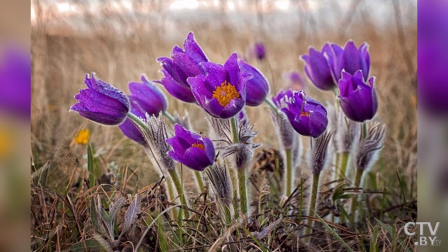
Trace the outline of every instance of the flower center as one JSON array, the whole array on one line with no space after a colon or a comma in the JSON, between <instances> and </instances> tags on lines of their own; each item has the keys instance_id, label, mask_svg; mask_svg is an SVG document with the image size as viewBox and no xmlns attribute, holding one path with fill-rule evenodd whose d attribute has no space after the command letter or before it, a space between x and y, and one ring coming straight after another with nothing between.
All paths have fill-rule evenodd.
<instances>
[{"instance_id":1,"label":"flower center","mask_svg":"<svg viewBox=\"0 0 448 252\"><path fill-rule=\"evenodd\" d=\"M193 147L199 148L203 150L205 150L204 144L197 142L198 143L193 143L192 146Z\"/></svg>"},{"instance_id":2,"label":"flower center","mask_svg":"<svg viewBox=\"0 0 448 252\"><path fill-rule=\"evenodd\" d=\"M310 113L305 111L301 111L300 116L302 116L309 117Z\"/></svg>"},{"instance_id":3,"label":"flower center","mask_svg":"<svg viewBox=\"0 0 448 252\"><path fill-rule=\"evenodd\" d=\"M217 99L220 105L224 107L228 105L231 101L232 100L236 98L240 98L240 95L234 86L229 83L230 82L224 81L220 86L216 87L215 91L213 93L212 97Z\"/></svg>"}]
</instances>

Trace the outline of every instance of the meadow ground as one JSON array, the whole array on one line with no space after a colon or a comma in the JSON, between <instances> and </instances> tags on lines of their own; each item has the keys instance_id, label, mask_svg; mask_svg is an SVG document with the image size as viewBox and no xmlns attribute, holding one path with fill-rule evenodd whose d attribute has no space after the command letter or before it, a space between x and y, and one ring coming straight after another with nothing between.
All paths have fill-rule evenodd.
<instances>
[{"instance_id":1,"label":"meadow ground","mask_svg":"<svg viewBox=\"0 0 448 252\"><path fill-rule=\"evenodd\" d=\"M73 143L73 139L80 129L90 129L90 142L95 148L93 157L99 168L98 175L111 172L118 179L121 193L130 197L137 192L147 195L148 209L154 209L149 196L154 194L160 177L152 168L143 149L123 135L117 127L107 127L95 124L68 110L75 102L74 96L83 86L85 74L93 71L103 80L127 92L127 82L138 81L143 72L150 80L161 79L160 66L156 58L169 55L174 44L182 45L188 31L193 31L197 41L212 61L222 63L235 51L246 57L265 74L271 85L271 95L284 87L284 71L297 70L303 73L303 65L298 56L307 53L309 45L319 49L327 40L342 45L350 38L358 44L368 42L372 62L371 75L376 77L376 88L379 99L378 119L387 126L387 136L380 158L368 175L364 187L373 190L366 196L366 210L376 212L368 206L379 207L381 214L371 216L371 220L382 218L382 222L364 223L365 235L340 231L346 242L356 250L371 248L372 241L388 251L413 249L413 242L398 228L416 216L416 162L417 140L416 105L416 61L417 49L416 6L406 1L381 1L390 11L383 25L377 25L381 16L371 14L371 6L362 1L352 1L345 8L332 3L330 7L340 16L333 21L323 22L324 18L313 12L297 12L299 22L282 23L278 28L269 13L237 14L226 11L216 12L213 18L183 18L167 14L144 18L137 16L124 18L105 9L100 12L85 12L80 18L85 28L80 31L62 22L56 25L44 21L46 13L42 9L32 29L32 171L32 250L47 251L69 249L73 244L94 238L89 220L87 200L103 193L104 188L97 184L89 189L87 183L87 145ZM244 234L244 230L259 231L277 219L273 209L272 215L263 223L248 227L231 227L227 232L227 239L234 229L243 232L226 241L231 250L234 243L249 250L258 247L273 250L280 247L285 251L294 247L291 242L312 250L304 244L282 237L285 233L269 230L276 235L258 239ZM267 105L256 108L248 108L247 112L251 122L260 133L254 141L264 144L260 151L278 148ZM194 129L198 132L207 132L203 113L198 107L169 98L169 111L188 112ZM323 232L315 235L322 250L335 251L342 246L322 227ZM264 62L258 62L248 56L247 49L256 41L264 41L268 55ZM213 245L205 236L197 235L184 246L201 251ZM334 93L318 91L309 81L306 91L318 100L333 102ZM129 249L129 244L136 244L140 233L124 235L129 242L120 244L120 249ZM164 13L166 7L161 0L148 3L147 8ZM184 183L192 198L201 199L193 191L193 182L187 172ZM160 242L146 240L142 243L149 249L161 248ZM165 241L170 251L181 250L182 244L178 241L171 243ZM155 237L163 225L157 222L157 228L152 228L149 233ZM140 213L139 218L144 219L140 225L152 219ZM290 230L285 219L280 229ZM217 240L221 236L217 233L209 234ZM302 167L305 178L309 173L306 167ZM103 176L100 181L111 182ZM301 5L305 10L307 6L301 1ZM343 229L338 224L332 228Z\"/></svg>"}]
</instances>

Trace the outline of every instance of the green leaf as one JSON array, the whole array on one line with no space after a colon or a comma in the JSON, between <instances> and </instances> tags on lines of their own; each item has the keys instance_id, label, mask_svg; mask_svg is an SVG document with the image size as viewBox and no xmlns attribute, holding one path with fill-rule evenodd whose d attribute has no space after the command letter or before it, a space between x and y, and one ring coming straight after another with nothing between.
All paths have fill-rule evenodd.
<instances>
[{"instance_id":1,"label":"green leaf","mask_svg":"<svg viewBox=\"0 0 448 252\"><path fill-rule=\"evenodd\" d=\"M92 148L90 144L89 143L87 150L87 163L89 174L89 184L90 188L94 187L95 185L95 174L94 169L95 171L94 164L94 159Z\"/></svg>"}]
</instances>

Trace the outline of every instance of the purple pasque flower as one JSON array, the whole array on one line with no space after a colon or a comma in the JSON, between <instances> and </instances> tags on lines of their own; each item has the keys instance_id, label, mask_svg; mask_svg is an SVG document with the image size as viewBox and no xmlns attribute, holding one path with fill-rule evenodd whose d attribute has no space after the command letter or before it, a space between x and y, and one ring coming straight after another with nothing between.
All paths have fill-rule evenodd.
<instances>
[{"instance_id":1,"label":"purple pasque flower","mask_svg":"<svg viewBox=\"0 0 448 252\"><path fill-rule=\"evenodd\" d=\"M252 50L252 52L257 59L259 60L263 60L266 56L266 50L264 44L261 42L256 42L253 47Z\"/></svg>"},{"instance_id":2,"label":"purple pasque flower","mask_svg":"<svg viewBox=\"0 0 448 252\"><path fill-rule=\"evenodd\" d=\"M223 119L227 119L232 117L239 113L244 107L246 99L246 82L253 76L241 70L237 61L237 54L233 53L225 63L224 66L210 62L204 62L200 64L206 69L207 75L201 74L195 77L188 78L188 82L195 97L200 106L208 113L212 116Z\"/></svg>"},{"instance_id":3,"label":"purple pasque flower","mask_svg":"<svg viewBox=\"0 0 448 252\"><path fill-rule=\"evenodd\" d=\"M320 89L325 90L331 90L337 86L337 82L334 79L332 73L332 69L326 56L331 50L330 44L327 44L323 47L321 52L312 47L309 48L309 55L302 55L301 58L305 63L304 69L307 75L314 85Z\"/></svg>"},{"instance_id":4,"label":"purple pasque flower","mask_svg":"<svg viewBox=\"0 0 448 252\"><path fill-rule=\"evenodd\" d=\"M342 79L339 80L339 85L340 95L338 96L341 107L346 116L350 119L354 121L361 122L372 119L376 113L378 108L378 104L376 92L374 86L374 77L372 77L368 80L368 84L364 81L363 77L363 73L361 70L357 70L354 75L344 71L342 73Z\"/></svg>"},{"instance_id":5,"label":"purple pasque flower","mask_svg":"<svg viewBox=\"0 0 448 252\"><path fill-rule=\"evenodd\" d=\"M288 90L280 90L277 95L278 96L272 96L272 100L274 104L275 104L278 109L280 109L283 107L285 99L286 100L292 99L294 91L290 89L286 89Z\"/></svg>"},{"instance_id":6,"label":"purple pasque flower","mask_svg":"<svg viewBox=\"0 0 448 252\"><path fill-rule=\"evenodd\" d=\"M300 134L306 136L310 136L316 138L320 136L325 130L327 126L328 122L327 116L327 112L325 108L322 104L317 101L306 95L304 91L294 91L289 99L285 99L284 101L288 107L284 107L280 110L285 113L294 129Z\"/></svg>"},{"instance_id":7,"label":"purple pasque flower","mask_svg":"<svg viewBox=\"0 0 448 252\"><path fill-rule=\"evenodd\" d=\"M175 136L166 140L167 143L172 146L173 150L169 151L169 156L173 159L187 166L192 169L199 171L203 170L214 163L215 154L215 150L214 146L212 142L209 138L203 137L200 135L187 130L178 124L174 125Z\"/></svg>"},{"instance_id":8,"label":"purple pasque flower","mask_svg":"<svg viewBox=\"0 0 448 252\"><path fill-rule=\"evenodd\" d=\"M163 112L167 110L168 104L166 96L162 92L158 87L149 81L147 79L143 74L141 77L142 83L136 82L131 82L128 84L131 95L139 104L144 111L149 114L158 116L160 112Z\"/></svg>"},{"instance_id":9,"label":"purple pasque flower","mask_svg":"<svg viewBox=\"0 0 448 252\"><path fill-rule=\"evenodd\" d=\"M353 40L348 40L343 49L340 45L332 44L326 44L323 50L325 53L332 71L335 80L337 81L342 78L341 74L343 69L344 70L352 75L359 70L361 70L365 81L367 81L369 75L370 67L370 56L368 51L368 47L369 47L367 43L362 43L358 49Z\"/></svg>"},{"instance_id":10,"label":"purple pasque flower","mask_svg":"<svg viewBox=\"0 0 448 252\"><path fill-rule=\"evenodd\" d=\"M119 127L123 134L132 140L144 146L147 146L147 143L144 137L134 124L131 119L127 118ZM140 105L138 101L135 97L131 96L128 96L130 102L131 110L130 108L131 113L140 118L145 122L146 122L146 112Z\"/></svg>"},{"instance_id":11,"label":"purple pasque flower","mask_svg":"<svg viewBox=\"0 0 448 252\"><path fill-rule=\"evenodd\" d=\"M81 89L75 97L79 102L71 107L69 111L76 111L82 116L98 123L106 125L119 125L124 122L130 109L130 102L127 96L120 90L101 80L96 78L95 73L90 76L86 73L85 82L87 89Z\"/></svg>"},{"instance_id":12,"label":"purple pasque flower","mask_svg":"<svg viewBox=\"0 0 448 252\"><path fill-rule=\"evenodd\" d=\"M5 111L21 117L22 119L30 120L31 110L31 56L29 50L13 44L11 42L0 46L0 109L3 113Z\"/></svg>"},{"instance_id":13,"label":"purple pasque flower","mask_svg":"<svg viewBox=\"0 0 448 252\"><path fill-rule=\"evenodd\" d=\"M240 59L238 61L241 70L247 73L252 74L253 77L246 82L246 106L258 106L263 103L269 92L270 88L267 80L259 70L244 61Z\"/></svg>"},{"instance_id":14,"label":"purple pasque flower","mask_svg":"<svg viewBox=\"0 0 448 252\"><path fill-rule=\"evenodd\" d=\"M165 77L161 80L155 82L161 83L170 94L176 98L185 102L192 103L196 102L196 100L187 81L188 77L194 77L200 74L204 74L204 71L199 63L208 62L208 59L200 47L194 39L194 35L190 31L184 43L184 50L176 45L173 49L171 54L171 58L167 57L162 57L157 59L163 68L161 71Z\"/></svg>"},{"instance_id":15,"label":"purple pasque flower","mask_svg":"<svg viewBox=\"0 0 448 252\"><path fill-rule=\"evenodd\" d=\"M291 89L299 91L300 90L304 90L306 86L306 83L302 76L299 72L295 71L288 71L290 72L285 72L283 75L284 80L286 81L286 86Z\"/></svg>"}]
</instances>

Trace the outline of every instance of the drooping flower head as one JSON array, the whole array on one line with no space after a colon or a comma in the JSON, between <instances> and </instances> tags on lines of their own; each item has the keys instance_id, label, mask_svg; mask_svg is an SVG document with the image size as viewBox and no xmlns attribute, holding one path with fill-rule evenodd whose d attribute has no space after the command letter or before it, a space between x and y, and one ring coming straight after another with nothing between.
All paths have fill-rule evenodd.
<instances>
[{"instance_id":1,"label":"drooping flower head","mask_svg":"<svg viewBox=\"0 0 448 252\"><path fill-rule=\"evenodd\" d=\"M363 79L363 74L361 70L359 70L353 75L352 75L344 71L342 73L342 78L339 82L340 95L338 96L341 107L346 116L350 119L354 121L361 122L372 119L376 113L378 108L377 96L375 91L374 84L374 77L370 77L367 84Z\"/></svg>"},{"instance_id":2,"label":"drooping flower head","mask_svg":"<svg viewBox=\"0 0 448 252\"><path fill-rule=\"evenodd\" d=\"M253 77L247 81L246 86L246 106L258 106L263 103L269 92L269 85L267 80L259 70L243 61L244 60L239 59L238 62L241 70L247 73L252 74Z\"/></svg>"},{"instance_id":3,"label":"drooping flower head","mask_svg":"<svg viewBox=\"0 0 448 252\"><path fill-rule=\"evenodd\" d=\"M246 82L253 76L241 70L237 62L237 54L233 53L225 63L224 66L210 62L204 62L200 64L205 68L207 75L201 74L195 77L188 78L188 82L195 97L200 106L208 113L212 116L224 119L230 118L234 116L242 110L245 104L246 98Z\"/></svg>"},{"instance_id":4,"label":"drooping flower head","mask_svg":"<svg viewBox=\"0 0 448 252\"><path fill-rule=\"evenodd\" d=\"M160 112L163 112L167 110L168 104L166 96L162 92L158 87L149 81L147 79L143 74L141 77L142 83L136 82L131 82L128 84L131 95L134 99L141 107L145 112L149 114L158 116Z\"/></svg>"},{"instance_id":5,"label":"drooping flower head","mask_svg":"<svg viewBox=\"0 0 448 252\"><path fill-rule=\"evenodd\" d=\"M130 109L130 103L128 97L120 90L101 80L96 78L95 73L92 73L90 77L87 73L84 81L88 88L80 90L79 94L75 95L75 99L79 102L71 107L70 110L78 112L81 116L101 124L108 125L119 125L125 121L126 116Z\"/></svg>"},{"instance_id":6,"label":"drooping flower head","mask_svg":"<svg viewBox=\"0 0 448 252\"><path fill-rule=\"evenodd\" d=\"M169 151L169 156L173 159L187 166L192 169L199 171L203 170L214 163L215 153L215 149L213 144L211 140L198 134L192 132L184 129L181 125L176 124L174 127L175 132L175 136L166 140L166 142L172 146L173 150Z\"/></svg>"},{"instance_id":7,"label":"drooping flower head","mask_svg":"<svg viewBox=\"0 0 448 252\"><path fill-rule=\"evenodd\" d=\"M132 140L144 146L147 146L147 143L143 135L131 120L131 119L127 118L119 127L123 134ZM145 122L146 122L146 115L145 111L140 105L136 99L136 98L132 96L128 96L130 103L131 109L131 113L140 118Z\"/></svg>"},{"instance_id":8,"label":"drooping flower head","mask_svg":"<svg viewBox=\"0 0 448 252\"><path fill-rule=\"evenodd\" d=\"M334 78L337 81L342 78L341 72L344 70L352 75L359 70L361 70L365 81L367 81L369 75L370 67L370 56L368 50L368 43L362 43L358 49L356 45L353 40L349 40L342 49L339 45L333 44L327 44L323 47L330 66L332 70Z\"/></svg>"},{"instance_id":9,"label":"drooping flower head","mask_svg":"<svg viewBox=\"0 0 448 252\"><path fill-rule=\"evenodd\" d=\"M330 52L331 48L327 43L323 48L321 52L312 47L309 48L309 55L302 55L301 58L305 63L305 67L304 68L307 75L314 85L318 88L324 90L331 90L337 86L337 83L333 77L331 68L326 55Z\"/></svg>"},{"instance_id":10,"label":"drooping flower head","mask_svg":"<svg viewBox=\"0 0 448 252\"><path fill-rule=\"evenodd\" d=\"M251 54L257 58L259 60L263 60L266 56L266 50L264 44L261 42L256 42L253 46L250 51L250 55Z\"/></svg>"},{"instance_id":11,"label":"drooping flower head","mask_svg":"<svg viewBox=\"0 0 448 252\"><path fill-rule=\"evenodd\" d=\"M208 59L200 47L194 39L194 35L190 31L184 43L184 50L177 46L174 47L170 58L168 57L162 57L157 59L163 68L161 71L165 77L160 81L155 81L162 84L170 94L176 98L185 102L192 103L197 102L191 91L189 83L187 82L187 78L196 76L200 74L204 74L204 71L199 63L208 62Z\"/></svg>"},{"instance_id":12,"label":"drooping flower head","mask_svg":"<svg viewBox=\"0 0 448 252\"><path fill-rule=\"evenodd\" d=\"M281 109L287 116L291 124L296 131L300 134L306 136L310 136L316 138L320 136L325 130L327 126L328 122L327 116L327 112L325 108L322 104L308 96L302 91L296 91L292 93L292 97L285 101L287 108L285 106Z\"/></svg>"}]
</instances>

